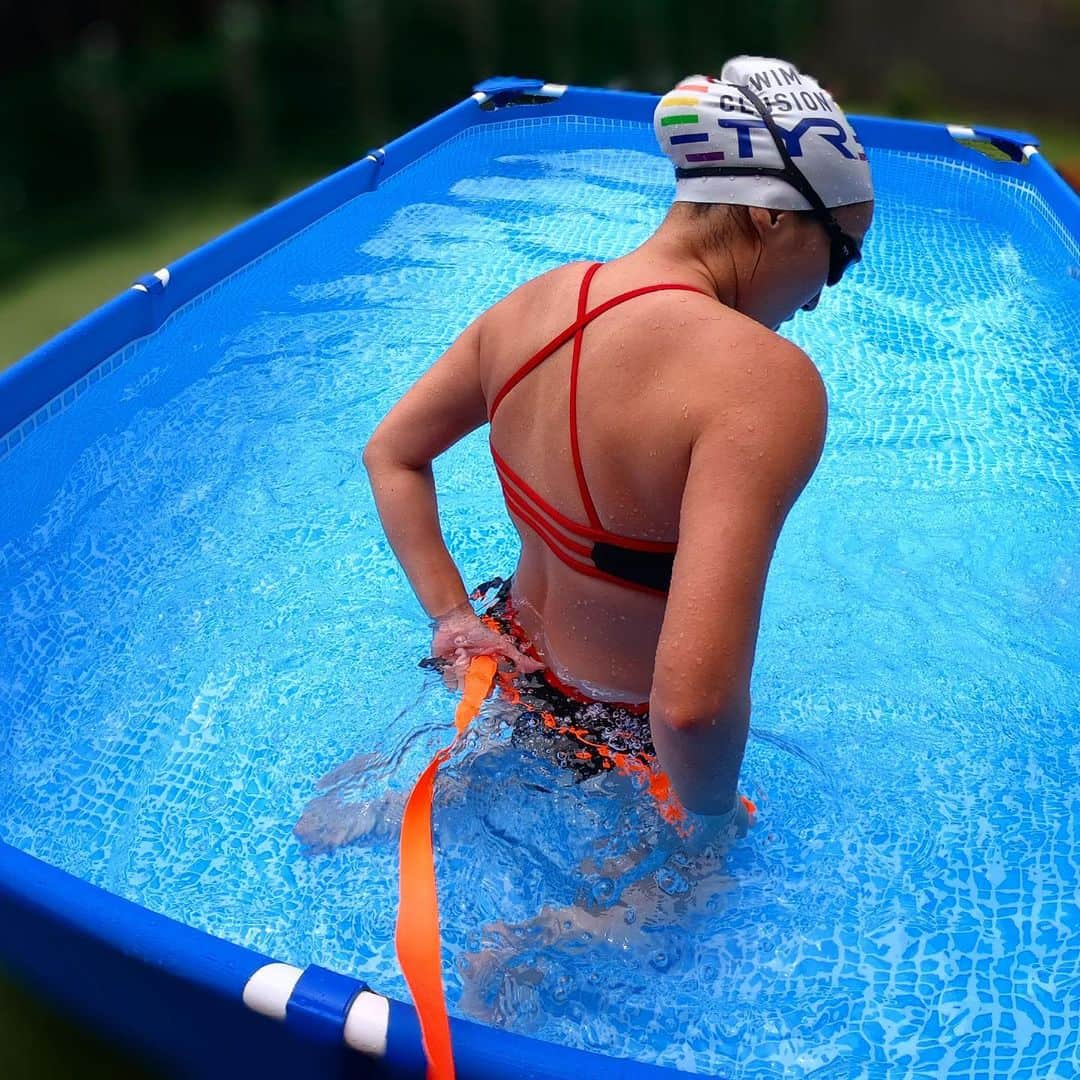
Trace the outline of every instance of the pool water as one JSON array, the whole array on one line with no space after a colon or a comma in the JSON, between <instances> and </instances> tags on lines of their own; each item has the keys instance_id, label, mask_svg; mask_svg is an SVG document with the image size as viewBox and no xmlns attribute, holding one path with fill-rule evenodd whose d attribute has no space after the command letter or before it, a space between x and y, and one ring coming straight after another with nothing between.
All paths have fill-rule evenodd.
<instances>
[{"instance_id":1,"label":"pool water","mask_svg":"<svg viewBox=\"0 0 1080 1080\"><path fill-rule=\"evenodd\" d=\"M821 466L784 530L768 585L753 687L754 715L742 786L760 805L759 825L734 846L708 849L678 836L628 780L614 775L585 786L511 747L494 708L440 778L435 817L450 1009L537 1037L698 1072L745 1078L860 1075L1066 1077L1080 1076L1080 636L1080 255L1023 184L993 184L969 167L871 151L879 204L862 265L784 330L816 359L830 392L830 431ZM367 801L406 788L448 734L453 698L417 661L429 651L429 627L381 535L359 456L377 420L476 313L528 278L571 259L612 259L645 237L662 218L673 184L648 127L623 122L520 120L465 132L245 268L104 366L84 391L0 460L0 839L149 908L295 965L323 964L406 999L392 949L397 851L385 829L321 854L304 853L291 830L329 772L320 812L348 817ZM470 584L513 569L517 545L480 432L453 449L436 466L446 538Z\"/></svg>"}]
</instances>

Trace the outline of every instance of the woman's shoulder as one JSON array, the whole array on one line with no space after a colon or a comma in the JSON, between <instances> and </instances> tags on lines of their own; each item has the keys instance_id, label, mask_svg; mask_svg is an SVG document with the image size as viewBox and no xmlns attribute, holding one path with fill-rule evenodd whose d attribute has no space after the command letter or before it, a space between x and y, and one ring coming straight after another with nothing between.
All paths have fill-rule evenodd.
<instances>
[{"instance_id":1,"label":"woman's shoulder","mask_svg":"<svg viewBox=\"0 0 1080 1080\"><path fill-rule=\"evenodd\" d=\"M693 326L679 326L680 334L672 337L672 347L677 349L680 336L687 356L696 356L695 374L706 379L707 383L730 389L732 382L748 389L780 380L799 383L820 383L820 375L816 366L804 350L788 338L752 319L717 302L707 316L695 320Z\"/></svg>"},{"instance_id":2,"label":"woman's shoulder","mask_svg":"<svg viewBox=\"0 0 1080 1080\"><path fill-rule=\"evenodd\" d=\"M586 260L559 265L541 273L517 285L496 304L493 309L505 304L529 299L537 294L549 295L553 288L567 287L576 290L590 264Z\"/></svg>"},{"instance_id":3,"label":"woman's shoulder","mask_svg":"<svg viewBox=\"0 0 1080 1080\"><path fill-rule=\"evenodd\" d=\"M497 362L507 353L516 354L522 337L532 340L541 330L554 334L573 321L576 308L577 287L589 263L577 262L555 267L518 285L484 312L479 321L485 344L485 353Z\"/></svg>"},{"instance_id":4,"label":"woman's shoulder","mask_svg":"<svg viewBox=\"0 0 1080 1080\"><path fill-rule=\"evenodd\" d=\"M715 302L712 308L704 304L686 319L677 314L667 323L647 320L637 345L652 357L667 391L665 397L679 406L692 438L708 429L727 430L731 424L754 414L764 418L773 412L802 411L822 415L827 407L826 390L816 365L798 345L758 323Z\"/></svg>"}]
</instances>

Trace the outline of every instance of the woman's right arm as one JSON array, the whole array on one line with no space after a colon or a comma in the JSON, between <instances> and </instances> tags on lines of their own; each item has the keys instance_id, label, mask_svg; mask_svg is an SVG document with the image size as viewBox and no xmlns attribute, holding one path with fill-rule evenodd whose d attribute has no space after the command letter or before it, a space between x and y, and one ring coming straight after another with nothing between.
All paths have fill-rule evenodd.
<instances>
[{"instance_id":1,"label":"woman's right arm","mask_svg":"<svg viewBox=\"0 0 1080 1080\"><path fill-rule=\"evenodd\" d=\"M726 377L713 405L698 412L703 418L693 442L680 515L678 549L657 652L650 701L651 732L660 762L684 805L698 814L723 814L732 810L750 722L750 681L766 578L772 554L786 515L809 479L819 459L825 436L827 403L821 379L809 359L794 346L774 338L765 357L756 349L751 368L733 364L733 370L753 373L745 378Z\"/></svg>"}]
</instances>

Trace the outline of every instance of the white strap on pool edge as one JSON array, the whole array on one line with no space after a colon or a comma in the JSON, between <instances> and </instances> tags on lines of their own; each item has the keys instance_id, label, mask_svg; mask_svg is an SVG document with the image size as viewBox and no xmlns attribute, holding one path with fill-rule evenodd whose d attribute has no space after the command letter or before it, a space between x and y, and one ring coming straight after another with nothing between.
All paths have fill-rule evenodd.
<instances>
[{"instance_id":1,"label":"white strap on pool edge","mask_svg":"<svg viewBox=\"0 0 1080 1080\"><path fill-rule=\"evenodd\" d=\"M365 990L359 993L353 1002L346 1017L343 1034L345 1043L354 1049L363 1053L379 1057L385 1056L387 1045L387 1036L389 1021L389 1000L373 992Z\"/></svg>"},{"instance_id":2,"label":"white strap on pool edge","mask_svg":"<svg viewBox=\"0 0 1080 1080\"><path fill-rule=\"evenodd\" d=\"M568 90L568 84L545 83L538 89L534 91L522 91L527 94L538 97L559 98ZM477 91L470 96L472 100L482 105L488 101L493 95L483 91Z\"/></svg>"},{"instance_id":3,"label":"white strap on pool edge","mask_svg":"<svg viewBox=\"0 0 1080 1080\"><path fill-rule=\"evenodd\" d=\"M164 286L168 285L171 277L169 269L166 266L154 272L153 276ZM141 283L135 283L132 288L145 293L149 292L148 288Z\"/></svg>"},{"instance_id":4,"label":"white strap on pool edge","mask_svg":"<svg viewBox=\"0 0 1080 1080\"><path fill-rule=\"evenodd\" d=\"M953 124L946 124L947 129L950 135L957 141L982 141L988 137L981 134L974 129L968 126ZM1039 154L1039 149L1036 145L1026 144L1019 148L1024 162L1029 162L1032 157Z\"/></svg>"},{"instance_id":5,"label":"white strap on pool edge","mask_svg":"<svg viewBox=\"0 0 1080 1080\"><path fill-rule=\"evenodd\" d=\"M255 971L246 984L243 993L243 1002L253 1011L276 1020L284 1020L286 1016L286 1006L302 973L302 969L289 964L279 963L271 963Z\"/></svg>"},{"instance_id":6,"label":"white strap on pool edge","mask_svg":"<svg viewBox=\"0 0 1080 1080\"><path fill-rule=\"evenodd\" d=\"M954 139L961 140L976 140L978 136L974 129L968 126L953 124L947 124L947 129L949 133Z\"/></svg>"},{"instance_id":7,"label":"white strap on pool edge","mask_svg":"<svg viewBox=\"0 0 1080 1080\"><path fill-rule=\"evenodd\" d=\"M360 992L353 1001L346 1016L343 1031L343 1041L351 1048L366 1054L381 1057L385 1056L389 1021L389 1000L366 989ZM264 966L253 973L243 990L243 1001L252 1011L282 1022L286 1017L287 1005L303 972L301 968L288 964L275 962Z\"/></svg>"}]
</instances>

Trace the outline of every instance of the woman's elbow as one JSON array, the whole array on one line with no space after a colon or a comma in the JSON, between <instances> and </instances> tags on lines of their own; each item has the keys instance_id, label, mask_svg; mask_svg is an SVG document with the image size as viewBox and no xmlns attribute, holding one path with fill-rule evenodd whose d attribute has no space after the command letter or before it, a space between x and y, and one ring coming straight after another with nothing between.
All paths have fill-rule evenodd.
<instances>
[{"instance_id":1,"label":"woman's elbow","mask_svg":"<svg viewBox=\"0 0 1080 1080\"><path fill-rule=\"evenodd\" d=\"M415 452L416 448L400 436L378 427L364 446L361 457L370 478L377 474L389 474L406 470L412 472L423 472L430 467L431 462Z\"/></svg>"},{"instance_id":2,"label":"woman's elbow","mask_svg":"<svg viewBox=\"0 0 1080 1080\"><path fill-rule=\"evenodd\" d=\"M735 730L748 726L751 707L749 690L725 695L721 698L690 700L667 699L654 693L650 702L650 716L654 723L660 723L675 732L686 735L704 735L719 728Z\"/></svg>"},{"instance_id":3,"label":"woman's elbow","mask_svg":"<svg viewBox=\"0 0 1080 1080\"><path fill-rule=\"evenodd\" d=\"M683 702L657 700L650 703L650 730L661 768L669 777L676 793L686 808L700 814L728 814L733 806L749 728L750 701L748 693L717 697L713 695Z\"/></svg>"},{"instance_id":4,"label":"woman's elbow","mask_svg":"<svg viewBox=\"0 0 1080 1080\"><path fill-rule=\"evenodd\" d=\"M388 460L388 450L385 439L380 436L378 430L369 438L363 449L361 457L362 462L369 476Z\"/></svg>"}]
</instances>

